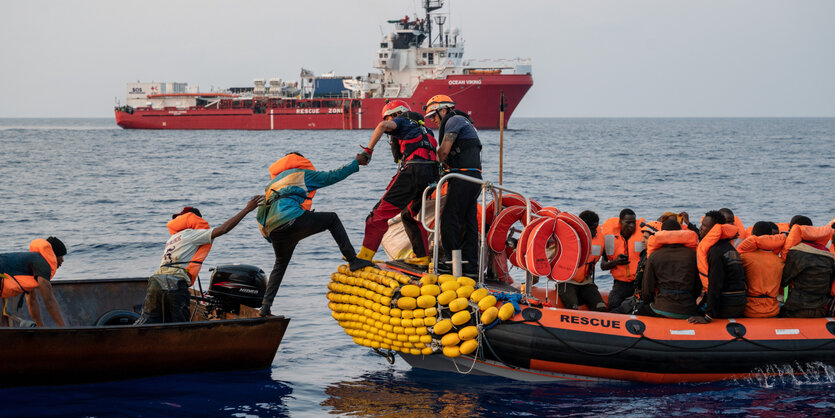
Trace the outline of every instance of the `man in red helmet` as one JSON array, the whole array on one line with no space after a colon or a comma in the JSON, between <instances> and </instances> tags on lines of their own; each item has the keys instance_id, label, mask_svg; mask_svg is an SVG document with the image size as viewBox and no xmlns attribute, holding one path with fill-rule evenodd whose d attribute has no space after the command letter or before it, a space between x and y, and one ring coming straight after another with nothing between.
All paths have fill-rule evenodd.
<instances>
[{"instance_id":1,"label":"man in red helmet","mask_svg":"<svg viewBox=\"0 0 835 418\"><path fill-rule=\"evenodd\" d=\"M423 117L418 113L412 112L407 103L401 100L393 100L385 105L382 112L382 120L375 129L368 145L363 153L370 159L373 149L384 133L390 134L392 151L395 161L399 166L398 171L391 180L383 196L367 217L363 245L358 255L360 259L371 260L376 252L388 227L388 220L401 213L404 227L411 243L415 258L406 261L414 264L425 265L429 264L427 236L426 232L415 218L420 210L422 193L426 187L435 181L437 171L436 140L431 131L423 125Z\"/></svg>"}]
</instances>

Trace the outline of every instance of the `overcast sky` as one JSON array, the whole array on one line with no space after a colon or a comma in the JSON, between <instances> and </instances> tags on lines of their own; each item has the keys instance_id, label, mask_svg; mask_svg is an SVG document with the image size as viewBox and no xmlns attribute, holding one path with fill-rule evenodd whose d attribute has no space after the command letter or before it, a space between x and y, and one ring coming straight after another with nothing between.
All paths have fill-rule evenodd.
<instances>
[{"instance_id":1,"label":"overcast sky","mask_svg":"<svg viewBox=\"0 0 835 418\"><path fill-rule=\"evenodd\" d=\"M722 0L718 1L545 1L451 0L451 24L460 29L466 42L465 58L532 58L534 85L517 110L516 116L557 117L656 117L835 116L835 1ZM271 1L82 1L0 0L0 117L111 117L115 97L124 102L126 81L183 81L207 91L210 87L251 86L253 78L297 79L302 66L318 73L333 71L343 76L368 74L382 32L392 31L386 21L420 10L418 0L352 1L339 0Z\"/></svg>"}]
</instances>

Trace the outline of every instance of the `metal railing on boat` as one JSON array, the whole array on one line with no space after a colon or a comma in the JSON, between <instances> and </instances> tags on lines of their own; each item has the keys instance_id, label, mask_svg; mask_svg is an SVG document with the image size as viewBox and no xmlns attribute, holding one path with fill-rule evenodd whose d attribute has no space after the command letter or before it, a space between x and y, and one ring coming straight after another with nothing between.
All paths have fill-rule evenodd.
<instances>
[{"instance_id":1,"label":"metal railing on boat","mask_svg":"<svg viewBox=\"0 0 835 418\"><path fill-rule=\"evenodd\" d=\"M451 179L458 179L481 185L481 221L479 239L479 254L478 283L484 285L484 275L487 256L486 234L487 192L492 195L494 201L500 201L500 192L515 193L524 199L526 207L526 223L530 223L531 211L530 199L522 193L487 181L462 174L450 173L443 176L436 185L427 187L422 194L422 201L420 215L420 222L427 231L433 233L433 246L432 271L436 273L438 266L438 260L440 233L441 190L444 184ZM433 189L438 191L434 204L434 224L431 226L426 223L427 196ZM533 281L533 275L527 271L525 283L525 296L530 298ZM501 211L501 204L497 204L495 216Z\"/></svg>"}]
</instances>

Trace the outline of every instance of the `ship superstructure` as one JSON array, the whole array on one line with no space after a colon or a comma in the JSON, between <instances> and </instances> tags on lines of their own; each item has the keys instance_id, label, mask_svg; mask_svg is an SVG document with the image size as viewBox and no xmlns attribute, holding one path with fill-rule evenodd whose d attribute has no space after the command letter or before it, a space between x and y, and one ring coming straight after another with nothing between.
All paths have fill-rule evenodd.
<instances>
[{"instance_id":1,"label":"ship superstructure","mask_svg":"<svg viewBox=\"0 0 835 418\"><path fill-rule=\"evenodd\" d=\"M499 126L499 105L501 95L505 96L505 123L532 84L530 59L489 60L468 60L464 54L464 41L458 29L445 27L448 15L434 12L443 7L442 0L424 0L425 16L388 21L395 29L382 37L373 64L378 71L365 76L351 77L328 74L315 75L312 71L302 68L298 80L255 79L252 87L234 87L212 92L200 92L198 88L181 82L145 82L127 83L126 105L116 107L116 122L124 128L149 129L371 129L379 122L379 114L386 100L396 98L407 101L417 110L434 94L450 95L460 108L468 111L479 128L495 128Z\"/></svg>"}]
</instances>

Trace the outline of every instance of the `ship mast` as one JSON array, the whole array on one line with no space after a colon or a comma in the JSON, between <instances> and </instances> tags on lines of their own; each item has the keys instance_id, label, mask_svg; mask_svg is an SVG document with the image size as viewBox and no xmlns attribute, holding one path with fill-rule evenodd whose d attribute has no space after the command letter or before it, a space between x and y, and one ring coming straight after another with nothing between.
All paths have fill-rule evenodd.
<instances>
[{"instance_id":1,"label":"ship mast","mask_svg":"<svg viewBox=\"0 0 835 418\"><path fill-rule=\"evenodd\" d=\"M428 47L432 47L432 26L430 13L443 7L443 0L424 0L424 7L426 11L426 15L425 20L427 28L428 42Z\"/></svg>"}]
</instances>

